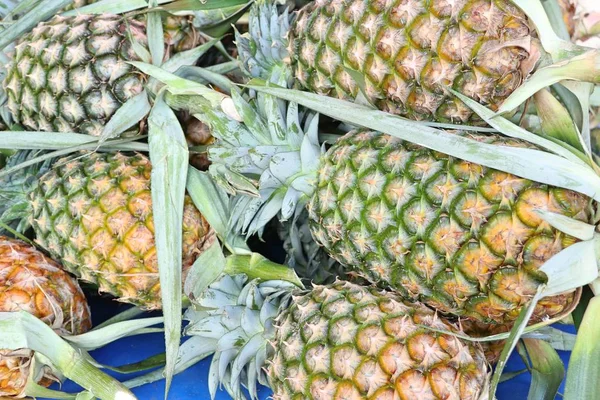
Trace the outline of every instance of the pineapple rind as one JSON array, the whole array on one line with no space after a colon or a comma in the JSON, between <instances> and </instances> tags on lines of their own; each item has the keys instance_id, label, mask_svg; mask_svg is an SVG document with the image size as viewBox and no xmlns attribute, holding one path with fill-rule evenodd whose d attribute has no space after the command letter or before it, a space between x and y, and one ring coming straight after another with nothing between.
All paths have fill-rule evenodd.
<instances>
[{"instance_id":1,"label":"pineapple rind","mask_svg":"<svg viewBox=\"0 0 600 400\"><path fill-rule=\"evenodd\" d=\"M454 158L380 133L356 131L348 134L329 149L321 161L315 193L309 204L312 234L339 262L366 275L371 282L396 289L407 298L424 302L443 312L488 322L505 323L516 319L522 306L526 304L546 278L538 269L547 259L577 241L542 221L534 209L543 209L592 224L592 199L574 192L541 184ZM539 320L559 314L572 303L573 293L541 299L532 318ZM521 141L494 136L468 134L474 139L505 146L527 146Z\"/></svg>"},{"instance_id":2,"label":"pineapple rind","mask_svg":"<svg viewBox=\"0 0 600 400\"><path fill-rule=\"evenodd\" d=\"M488 373L484 354L478 344L459 339L451 333L459 332L458 327L444 320L423 305L406 303L396 294L340 281L308 291L300 291L289 283L278 281L256 282L239 275L224 277L211 286L196 302L198 307L187 311L185 316L190 322L185 333L203 342L203 355L215 351L210 373L222 378L209 381L209 389L212 395L221 383L233 398L246 399L242 386L247 387L251 397L256 398L257 382L272 387L274 399L335 398L387 398L416 399L418 390L432 399L454 398L458 400L479 400L485 391ZM227 357L227 365L223 365L223 357ZM449 332L441 333L427 328Z\"/></svg>"},{"instance_id":3,"label":"pineapple rind","mask_svg":"<svg viewBox=\"0 0 600 400\"><path fill-rule=\"evenodd\" d=\"M524 14L506 0L451 1L441 0L426 1L422 0L401 1L397 0L344 0L324 1L316 0L301 9L291 28L289 42L291 63L295 80L300 87L317 93L349 100L355 100L361 92L373 104L382 110L417 120L432 120L457 123L479 122L477 116L459 100L447 93L444 88L451 87L494 110L519 86L535 64L537 55L535 33ZM356 71L363 81L357 82L350 70Z\"/></svg>"},{"instance_id":4,"label":"pineapple rind","mask_svg":"<svg viewBox=\"0 0 600 400\"><path fill-rule=\"evenodd\" d=\"M135 40L138 46L147 47L147 41L145 20L114 14L80 15L70 17L56 16L49 21L40 23L29 33L22 36L17 43L13 59L7 68L7 75L3 83L8 99L8 106L15 120L29 130L76 132L99 136L106 124L123 103L142 92L148 77L131 66L128 61L142 61L130 40ZM200 41L188 19L181 17L165 17L163 23L165 33L166 59L173 53L191 48Z\"/></svg>"},{"instance_id":5,"label":"pineapple rind","mask_svg":"<svg viewBox=\"0 0 600 400\"><path fill-rule=\"evenodd\" d=\"M58 333L64 335L74 335L83 333L91 328L90 311L85 297L76 280L69 275L55 262L33 247L17 240L0 236L0 312L8 312L25 311L42 320ZM32 353L29 349L14 350L0 350L0 398L22 395L28 378L31 362ZM49 371L41 377L40 385L50 385L52 376Z\"/></svg>"},{"instance_id":6,"label":"pineapple rind","mask_svg":"<svg viewBox=\"0 0 600 400\"><path fill-rule=\"evenodd\" d=\"M87 281L97 284L100 290L114 295L118 300L132 303L148 309L156 309L161 307L158 264L154 239L154 226L150 185L151 165L149 159L141 154L129 155L122 154L93 153L57 160L52 169L40 178L37 187L31 191L32 226L36 234L36 241L54 257L61 260L66 269ZM183 242L182 255L184 275L208 242L214 239L214 232L186 195L183 218Z\"/></svg>"}]
</instances>

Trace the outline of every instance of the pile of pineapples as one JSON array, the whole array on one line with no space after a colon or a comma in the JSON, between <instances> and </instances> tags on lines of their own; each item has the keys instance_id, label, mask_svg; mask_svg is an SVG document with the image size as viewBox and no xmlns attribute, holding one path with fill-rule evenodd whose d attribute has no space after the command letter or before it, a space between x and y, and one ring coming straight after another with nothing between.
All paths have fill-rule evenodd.
<instances>
[{"instance_id":1,"label":"pile of pineapples","mask_svg":"<svg viewBox=\"0 0 600 400\"><path fill-rule=\"evenodd\" d=\"M256 398L259 385L269 386L275 399L396 399L493 400L499 383L516 375L502 370L515 348L531 374L530 400L555 398L565 378L564 399L600 399L599 252L600 153L596 153L600 102L600 51L592 47L600 33L600 6L569 0L206 0L0 0L0 79L0 398L136 399L132 388L165 378L167 395L174 375L211 356L206 399L223 387L234 399ZM125 337L164 332L165 354L124 367L100 365L88 352ZM132 306L99 325L86 300L99 296ZM104 372L108 368L124 373L152 370L122 382ZM80 385L81 393L63 393L56 384L69 379ZM567 373L556 350L572 350ZM576 336L558 328L574 324Z\"/></svg>"}]
</instances>

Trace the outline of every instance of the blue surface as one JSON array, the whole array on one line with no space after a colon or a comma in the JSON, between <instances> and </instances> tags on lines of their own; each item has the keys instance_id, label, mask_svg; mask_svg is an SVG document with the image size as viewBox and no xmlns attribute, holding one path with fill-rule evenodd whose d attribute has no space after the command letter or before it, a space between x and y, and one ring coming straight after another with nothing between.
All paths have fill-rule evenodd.
<instances>
[{"instance_id":1,"label":"blue surface","mask_svg":"<svg viewBox=\"0 0 600 400\"><path fill-rule=\"evenodd\" d=\"M92 356L99 362L107 365L118 366L141 361L150 356L164 352L164 340L162 334L151 334L126 338L111 344L101 349L91 352ZM207 387L210 357L174 377L168 399L181 400L195 400L210 399ZM524 373L498 386L497 400L525 400L529 389L530 379L530 373ZM126 309L126 307L105 299L96 298L91 301L95 324L100 323L109 316ZM133 389L134 394L141 400L164 400L164 380L157 382ZM526 368L519 357L515 352L509 360L505 371L517 371ZM62 387L62 391L75 392L81 390L73 382L66 382ZM266 400L271 393L269 389L263 387L259 393L261 400ZM121 380L126 380L145 373L125 375L110 374L117 377ZM231 399L224 390L217 394L216 399L224 400ZM566 366L570 352L558 351ZM574 332L571 326L566 331ZM52 389L60 389L57 385ZM561 393L565 387L561 387Z\"/></svg>"}]
</instances>

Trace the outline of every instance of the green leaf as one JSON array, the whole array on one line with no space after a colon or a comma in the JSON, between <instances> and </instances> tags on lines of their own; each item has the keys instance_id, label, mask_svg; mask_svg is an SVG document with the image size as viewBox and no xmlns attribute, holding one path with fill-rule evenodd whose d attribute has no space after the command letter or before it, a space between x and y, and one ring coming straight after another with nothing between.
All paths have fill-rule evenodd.
<instances>
[{"instance_id":1,"label":"green leaf","mask_svg":"<svg viewBox=\"0 0 600 400\"><path fill-rule=\"evenodd\" d=\"M544 285L540 285L527 307L523 307L519 314L519 316L510 332L509 336L506 340L506 343L502 351L492 378L489 394L489 400L494 400L497 387L507 361L512 352L517 344L519 339L525 330L537 303L542 296Z\"/></svg>"},{"instance_id":2,"label":"green leaf","mask_svg":"<svg viewBox=\"0 0 600 400\"><path fill-rule=\"evenodd\" d=\"M13 23L3 30L0 39L0 50L4 50L9 44L16 40L24 34L28 32L40 22L49 19L57 13L57 11L63 8L72 2L72 0L42 0L26 14L20 17L18 23Z\"/></svg>"},{"instance_id":3,"label":"green leaf","mask_svg":"<svg viewBox=\"0 0 600 400\"><path fill-rule=\"evenodd\" d=\"M598 268L595 247L600 244L600 234L595 234L593 239L576 243L564 249L549 259L538 269L548 276L548 282L544 292L544 296L550 296L575 289L590 283L598 278Z\"/></svg>"},{"instance_id":4,"label":"green leaf","mask_svg":"<svg viewBox=\"0 0 600 400\"><path fill-rule=\"evenodd\" d=\"M248 3L248 0L224 0L212 1L190 0L179 0L175 1L168 5L163 7L163 9L176 11L181 10L193 10L197 11L222 9L242 5Z\"/></svg>"},{"instance_id":5,"label":"green leaf","mask_svg":"<svg viewBox=\"0 0 600 400\"><path fill-rule=\"evenodd\" d=\"M565 40L560 39L554 30L546 12L539 0L513 0L514 3L525 12L527 16L534 24L545 51L551 54L556 61L571 54L571 52L576 52L579 47Z\"/></svg>"},{"instance_id":6,"label":"green leaf","mask_svg":"<svg viewBox=\"0 0 600 400\"><path fill-rule=\"evenodd\" d=\"M134 150L131 148L139 147L138 151L143 151L148 148L146 144L140 144L140 146L134 146L138 143L131 143L135 138L128 138L111 141L109 145L105 146L100 145L98 142L91 142L87 144L78 145L47 153L34 157L14 166L0 170L0 178L11 175L18 171L33 165L78 151L83 150L96 150L100 147L107 149L115 148L115 145L122 150Z\"/></svg>"},{"instance_id":7,"label":"green leaf","mask_svg":"<svg viewBox=\"0 0 600 400\"><path fill-rule=\"evenodd\" d=\"M590 50L585 53L540 69L533 74L527 81L515 90L504 102L500 107L497 113L498 115L509 112L515 109L534 94L542 89L565 80L572 80L592 83L596 84L600 83L600 50Z\"/></svg>"},{"instance_id":8,"label":"green leaf","mask_svg":"<svg viewBox=\"0 0 600 400\"><path fill-rule=\"evenodd\" d=\"M184 66L188 66L192 65L209 50L217 43L218 43L219 39L213 39L205 43L192 49L181 52L174 55L168 59L165 63L161 65L161 68L170 73L174 73L180 68Z\"/></svg>"},{"instance_id":9,"label":"green leaf","mask_svg":"<svg viewBox=\"0 0 600 400\"><path fill-rule=\"evenodd\" d=\"M553 348L557 350L568 351L572 351L576 340L576 335L558 329L551 326L547 326L538 329L530 333L523 335L523 337L543 340L549 343Z\"/></svg>"},{"instance_id":10,"label":"green leaf","mask_svg":"<svg viewBox=\"0 0 600 400\"><path fill-rule=\"evenodd\" d=\"M258 253L252 253L249 255L229 255L226 260L225 273L232 276L239 274L244 274L251 279L272 280L281 280L289 282L303 289L304 286L296 274L294 269L271 261Z\"/></svg>"},{"instance_id":11,"label":"green leaf","mask_svg":"<svg viewBox=\"0 0 600 400\"><path fill-rule=\"evenodd\" d=\"M158 80L166 85L168 89L172 94L187 95L200 95L211 102L215 106L220 106L223 100L227 98L226 95L218 93L202 84L181 78L161 68L142 62L128 62L146 74Z\"/></svg>"},{"instance_id":12,"label":"green leaf","mask_svg":"<svg viewBox=\"0 0 600 400\"><path fill-rule=\"evenodd\" d=\"M100 137L100 144L108 139L116 137L145 118L150 111L151 108L146 90L143 90L142 92L128 100L117 110L104 127Z\"/></svg>"},{"instance_id":13,"label":"green leaf","mask_svg":"<svg viewBox=\"0 0 600 400\"><path fill-rule=\"evenodd\" d=\"M564 81L560 84L555 86L561 86L565 88L578 99L572 104L566 104L568 109L571 109L579 106L578 113L574 114L577 119L581 116L581 137L586 146L586 148L590 153L591 145L591 137L590 114L591 99L590 95L595 87L592 83L571 81Z\"/></svg>"},{"instance_id":14,"label":"green leaf","mask_svg":"<svg viewBox=\"0 0 600 400\"><path fill-rule=\"evenodd\" d=\"M194 365L214 352L214 344L209 342L204 338L197 336L192 336L181 345L179 356L175 369L175 373L179 373ZM132 388L155 382L164 378L164 369L160 369L138 377L134 378L123 383L127 387Z\"/></svg>"},{"instance_id":15,"label":"green leaf","mask_svg":"<svg viewBox=\"0 0 600 400\"><path fill-rule=\"evenodd\" d=\"M600 200L600 178L593 169L578 159L573 160L537 150L484 144L465 137L459 137L450 133L427 127L417 122L406 120L388 113L369 109L346 101L294 90L251 84L250 88L294 102L339 120L376 130L455 157L516 175L531 180L576 191Z\"/></svg>"},{"instance_id":16,"label":"green leaf","mask_svg":"<svg viewBox=\"0 0 600 400\"><path fill-rule=\"evenodd\" d=\"M166 380L165 395L167 395L173 376L181 336L182 280L182 230L185 187L188 164L188 151L184 134L175 114L165 103L163 99L158 97L149 117L149 135L150 157L152 165L151 180L154 223L156 247L161 288L162 305L165 321L165 336L167 360L165 371Z\"/></svg>"},{"instance_id":17,"label":"green leaf","mask_svg":"<svg viewBox=\"0 0 600 400\"><path fill-rule=\"evenodd\" d=\"M145 311L138 307L132 307L112 317L100 324L94 327L92 330L97 330L110 325L120 322L126 321L134 318L145 313Z\"/></svg>"},{"instance_id":18,"label":"green leaf","mask_svg":"<svg viewBox=\"0 0 600 400\"><path fill-rule=\"evenodd\" d=\"M148 4L147 0L101 0L77 9L65 12L61 15L68 16L74 16L82 14L101 14L105 13L120 14L127 13L127 12L144 8L148 8ZM170 2L173 0L158 0L158 4L165 4Z\"/></svg>"},{"instance_id":19,"label":"green leaf","mask_svg":"<svg viewBox=\"0 0 600 400\"><path fill-rule=\"evenodd\" d=\"M528 400L554 400L564 376L565 370L562 361L556 351L547 343L541 340L533 339L522 339L527 350L531 362L532 370L531 369L532 377L531 384L528 396Z\"/></svg>"},{"instance_id":20,"label":"green leaf","mask_svg":"<svg viewBox=\"0 0 600 400\"><path fill-rule=\"evenodd\" d=\"M184 285L184 293L193 301L197 298L214 282L221 276L225 269L225 257L217 240L203 252L194 263L190 269Z\"/></svg>"},{"instance_id":21,"label":"green leaf","mask_svg":"<svg viewBox=\"0 0 600 400\"><path fill-rule=\"evenodd\" d=\"M542 0L542 4L546 12L549 21L552 28L554 28L555 32L561 40L567 41L571 40L568 30L564 20L562 11L559 5L557 0Z\"/></svg>"},{"instance_id":22,"label":"green leaf","mask_svg":"<svg viewBox=\"0 0 600 400\"><path fill-rule=\"evenodd\" d=\"M250 250L242 237L233 234L228 228L228 222L230 218L229 198L223 189L213 180L209 174L190 167L188 171L187 183L186 185L188 193L195 205L219 237L232 252L249 252Z\"/></svg>"},{"instance_id":23,"label":"green leaf","mask_svg":"<svg viewBox=\"0 0 600 400\"><path fill-rule=\"evenodd\" d=\"M128 336L135 335L145 328L155 325L163 323L163 317L156 317L152 318L138 319L126 321L116 323L78 335L72 336L62 336L65 340L75 345L79 348L86 350L93 350L97 348L102 347L117 340Z\"/></svg>"},{"instance_id":24,"label":"green leaf","mask_svg":"<svg viewBox=\"0 0 600 400\"><path fill-rule=\"evenodd\" d=\"M482 119L500 132L507 136L527 141L572 161L583 164L582 156L577 156L563 146L548 139L532 133L511 122L509 120L497 115L492 111L484 106L464 95L452 89L448 90L456 96L481 117Z\"/></svg>"},{"instance_id":25,"label":"green leaf","mask_svg":"<svg viewBox=\"0 0 600 400\"><path fill-rule=\"evenodd\" d=\"M540 209L538 209L533 211L551 225L562 232L575 237L583 241L593 239L596 226L563 215Z\"/></svg>"},{"instance_id":26,"label":"green leaf","mask_svg":"<svg viewBox=\"0 0 600 400\"><path fill-rule=\"evenodd\" d=\"M0 348L13 350L22 349L31 349L46 356L59 371L66 377L72 380L101 399L112 400L117 399L137 399L129 390L115 379L102 372L91 364L80 354L43 322L27 312L20 311L18 312L0 312Z\"/></svg>"},{"instance_id":27,"label":"green leaf","mask_svg":"<svg viewBox=\"0 0 600 400\"><path fill-rule=\"evenodd\" d=\"M548 136L556 138L580 150L584 150L577 129L566 108L553 96L549 90L543 89L534 94L534 100L537 112L541 120L542 127L542 131Z\"/></svg>"},{"instance_id":28,"label":"green leaf","mask_svg":"<svg viewBox=\"0 0 600 400\"><path fill-rule=\"evenodd\" d=\"M109 140L102 144L99 142L99 138L94 136L76 133L48 132L7 131L2 131L0 135L2 138L2 148L7 149L20 150L35 149L46 150L71 148L78 145L89 144L109 150L138 151L148 152L148 144L134 142L132 141L142 137L137 138L121 139L113 141Z\"/></svg>"},{"instance_id":29,"label":"green leaf","mask_svg":"<svg viewBox=\"0 0 600 400\"><path fill-rule=\"evenodd\" d=\"M588 400L600 399L600 363L597 361L600 360L600 323L600 297L596 296L589 303L582 322L579 328L575 345L570 358L565 391L563 400L579 400L584 399Z\"/></svg>"},{"instance_id":30,"label":"green leaf","mask_svg":"<svg viewBox=\"0 0 600 400\"><path fill-rule=\"evenodd\" d=\"M147 19L147 28L148 46L150 51L152 63L153 65L160 66L163 62L165 50L163 27L161 14L157 12L151 12L146 15ZM156 2L156 0L150 1L149 7L153 6L152 2Z\"/></svg>"}]
</instances>

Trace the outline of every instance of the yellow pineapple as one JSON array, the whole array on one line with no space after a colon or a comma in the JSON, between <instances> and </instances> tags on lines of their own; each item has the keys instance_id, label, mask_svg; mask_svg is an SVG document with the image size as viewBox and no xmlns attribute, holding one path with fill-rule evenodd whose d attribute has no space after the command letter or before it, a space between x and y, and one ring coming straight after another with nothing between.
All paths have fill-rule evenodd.
<instances>
[{"instance_id":1,"label":"yellow pineapple","mask_svg":"<svg viewBox=\"0 0 600 400\"><path fill-rule=\"evenodd\" d=\"M26 311L42 320L59 334L72 335L83 333L91 328L90 312L86 299L77 282L55 262L33 247L20 241L0 236L0 312ZM21 397L29 375L32 353L29 349L12 350L0 350L0 397ZM40 384L49 385L54 377L47 372L41 379Z\"/></svg>"}]
</instances>

